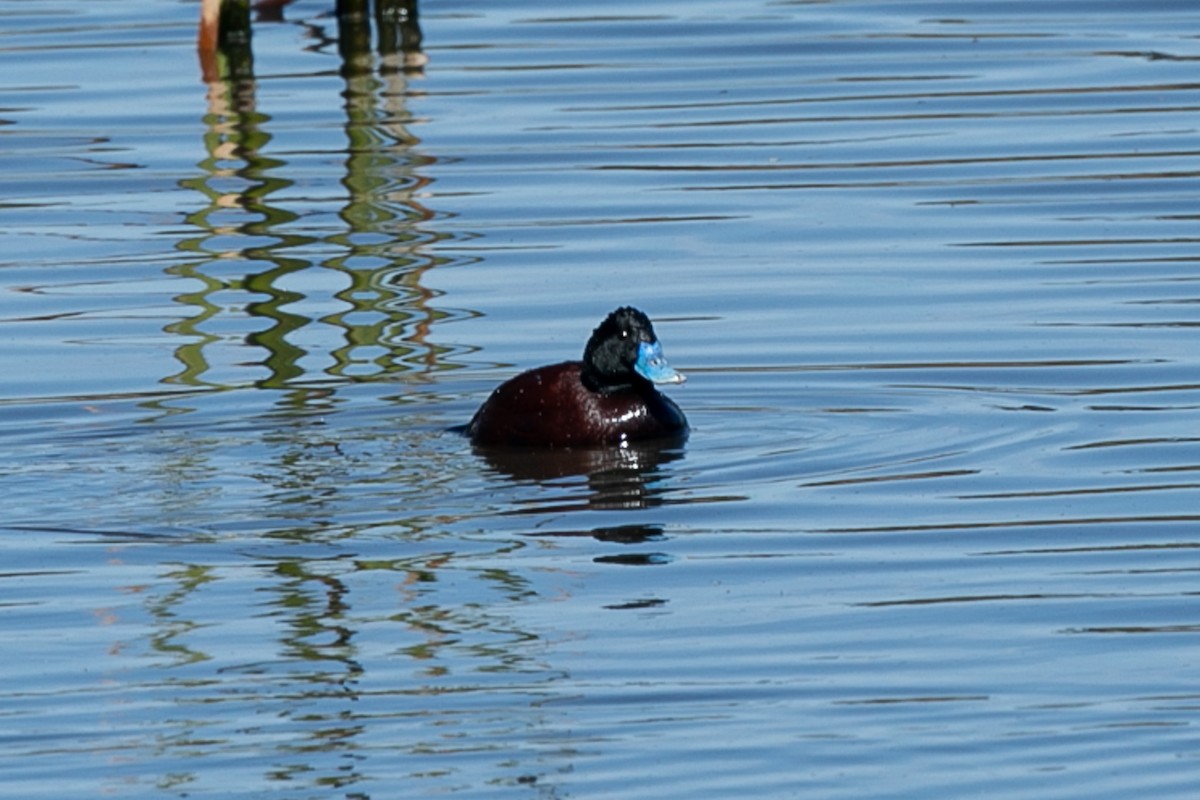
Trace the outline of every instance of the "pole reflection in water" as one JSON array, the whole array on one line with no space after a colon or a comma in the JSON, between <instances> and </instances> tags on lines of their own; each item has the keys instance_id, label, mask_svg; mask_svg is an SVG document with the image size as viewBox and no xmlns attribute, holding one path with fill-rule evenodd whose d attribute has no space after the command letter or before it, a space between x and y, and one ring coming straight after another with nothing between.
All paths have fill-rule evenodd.
<instances>
[{"instance_id":1,"label":"pole reflection in water","mask_svg":"<svg viewBox=\"0 0 1200 800\"><path fill-rule=\"evenodd\" d=\"M263 742L271 779L341 787L362 781L361 764L374 745L363 737L387 731L395 746L421 759L441 746L437 719L454 717L464 672L499 674L536 670L523 645L535 638L507 618L504 607L530 591L516 570L472 567L466 544L429 545L431 522L403 503L408 492L426 492L439 471L432 459L382 466L370 475L348 469L374 457L370 430L320 422L334 413L337 391L348 382L447 368L427 336L441 315L420 278L440 260L426 250L441 237L419 195L430 181L405 102L425 64L415 2L338 2L335 37L327 33L324 20L304 24L318 54L337 48L341 91L328 99L344 108L343 137L333 146L313 148L314 131L296 148L279 144L296 129L273 130L251 56L249 6L222 18L215 48L201 63L208 90L202 162L197 175L182 182L204 201L186 220L196 230L176 245L192 258L170 270L197 283L197 290L176 297L193 312L166 328L186 341L175 350L182 369L166 381L191 387L279 389L278 412L251 420L239 442L181 432L171 450L189 454L178 480L194 482L210 461L250 455L247 465L222 475L227 486L245 479L260 502L257 519L213 522L217 528L241 527L256 543L253 559L228 568L185 558L160 575L170 588L147 599L156 626L151 645L175 669L176 704L214 701L209 682L190 682L183 672L199 663L222 674L221 695L230 708L230 738L253 739L241 726L254 717L287 734ZM203 632L204 605L237 595L251 618L270 621L271 634L237 642ZM313 158L342 164L340 176L311 178ZM384 558L361 553L379 540L389 542ZM248 367L247 347L264 354ZM372 697L370 711L356 703L364 694ZM240 377L256 366L260 371L252 381ZM326 197L341 182L336 202Z\"/></svg>"},{"instance_id":2,"label":"pole reflection in water","mask_svg":"<svg viewBox=\"0 0 1200 800\"><path fill-rule=\"evenodd\" d=\"M441 237L428 226L435 215L416 198L431 181L419 171L433 163L433 159L414 152L419 141L408 128L412 117L402 102L409 92L409 79L419 75L427 60L419 50L421 41L415 0L402 3L376 2L373 18L365 0L338 1L338 36L346 125L346 166L343 183L350 199L340 213L347 231L331 239L345 248L322 264L350 276L350 286L335 294L346 310L327 316L324 321L345 329L345 345L334 352L335 365L328 372L339 376L413 370L420 372L438 369L438 350L426 342L431 324L442 315L428 304L434 295L420 284L421 275L440 261L423 250ZM378 54L371 49L372 20L377 34ZM373 316L374 322L354 322Z\"/></svg>"},{"instance_id":3,"label":"pole reflection in water","mask_svg":"<svg viewBox=\"0 0 1200 800\"><path fill-rule=\"evenodd\" d=\"M419 172L434 160L415 151L420 141L410 130L411 116L404 104L412 78L419 77L425 64L415 2L377 2L371 15L368 2L339 2L336 39L328 36L321 25L305 24L318 49L335 45L341 61L344 140L326 152L344 157L344 200L333 209L320 190L306 190L293 179L312 152L278 157L267 155L272 117L260 108L250 42L249 10L234 2L224 7L216 50L201 62L208 87L204 159L198 175L182 183L206 197L208 203L187 218L201 234L181 241L177 247L198 256L173 272L197 280L202 288L177 298L197 312L167 329L191 340L176 351L183 368L169 382L215 387L245 384L229 374L245 374L247 358L220 332L239 325L245 329L244 342L266 351L256 386L289 389L324 375L345 379L440 368L437 350L426 342L431 323L442 315L428 305L433 293L420 285L421 274L440 261L423 249L441 237L427 226L434 216L416 197L430 179ZM323 218L332 209L341 223L330 227ZM371 48L372 28L376 31L377 51ZM230 362L224 370L219 363L223 354Z\"/></svg>"}]
</instances>

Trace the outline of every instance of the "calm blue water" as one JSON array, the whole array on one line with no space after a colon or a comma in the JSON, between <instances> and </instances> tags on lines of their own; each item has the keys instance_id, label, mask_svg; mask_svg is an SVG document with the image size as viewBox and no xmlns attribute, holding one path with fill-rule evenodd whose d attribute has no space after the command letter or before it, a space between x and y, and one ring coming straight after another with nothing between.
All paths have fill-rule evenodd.
<instances>
[{"instance_id":1,"label":"calm blue water","mask_svg":"<svg viewBox=\"0 0 1200 800\"><path fill-rule=\"evenodd\" d=\"M1200 346L1199 10L1189 3L778 2L424 3L416 14L337 22L330 2L300 0L203 73L195 48L198 2L0 0L0 631L0 796L19 798L141 797L1194 798L1200 777ZM497 382L529 366L577 357L593 325L626 302L650 312L671 362L690 378L671 392L694 426L686 446L509 459L475 452L454 432Z\"/></svg>"}]
</instances>

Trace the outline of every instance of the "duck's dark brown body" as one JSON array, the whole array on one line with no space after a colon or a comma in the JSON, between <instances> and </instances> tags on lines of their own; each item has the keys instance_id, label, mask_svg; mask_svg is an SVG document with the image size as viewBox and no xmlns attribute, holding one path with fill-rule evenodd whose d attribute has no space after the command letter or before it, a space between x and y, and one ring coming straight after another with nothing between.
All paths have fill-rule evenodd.
<instances>
[{"instance_id":1,"label":"duck's dark brown body","mask_svg":"<svg viewBox=\"0 0 1200 800\"><path fill-rule=\"evenodd\" d=\"M593 391L586 387L581 377L582 362L572 361L538 368L522 373L500 385L480 408L467 427L467 434L475 444L489 446L590 447L618 445L622 442L684 436L688 423L678 406L645 380L611 391Z\"/></svg>"}]
</instances>

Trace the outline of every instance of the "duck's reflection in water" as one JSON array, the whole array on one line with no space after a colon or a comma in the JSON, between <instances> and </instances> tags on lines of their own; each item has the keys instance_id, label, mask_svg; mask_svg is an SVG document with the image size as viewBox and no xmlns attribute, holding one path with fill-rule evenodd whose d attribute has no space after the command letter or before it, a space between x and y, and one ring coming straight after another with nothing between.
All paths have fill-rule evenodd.
<instances>
[{"instance_id":1,"label":"duck's reflection in water","mask_svg":"<svg viewBox=\"0 0 1200 800\"><path fill-rule=\"evenodd\" d=\"M640 509L663 504L667 472L664 466L683 457L684 452L681 440L665 439L646 442L626 443L623 447L542 449L498 447L474 447L475 451L496 472L518 482L533 482L555 487L582 486L581 492L537 503L536 508L518 509L517 514L528 511L603 510Z\"/></svg>"},{"instance_id":2,"label":"duck's reflection in water","mask_svg":"<svg viewBox=\"0 0 1200 800\"><path fill-rule=\"evenodd\" d=\"M511 514L552 514L582 511L620 511L653 508L667 503L671 471L666 465L683 458L683 440L666 439L628 444L619 448L571 449L475 448L475 452L495 471L516 482L538 484L555 491L551 495L512 509ZM631 523L590 528L540 529L525 534L531 539L591 539L621 548L615 552L610 548L592 558L593 563L626 566L656 566L670 563L673 558L666 552L645 549L642 545L664 541L667 537L661 524ZM667 602L657 597L641 597L606 608L651 608Z\"/></svg>"}]
</instances>

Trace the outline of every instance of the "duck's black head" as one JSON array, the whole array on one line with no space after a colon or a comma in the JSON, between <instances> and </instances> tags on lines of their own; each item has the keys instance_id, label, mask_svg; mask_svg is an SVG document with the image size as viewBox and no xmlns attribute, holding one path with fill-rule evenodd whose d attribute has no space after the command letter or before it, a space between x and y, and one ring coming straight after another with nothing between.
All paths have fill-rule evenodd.
<instances>
[{"instance_id":1,"label":"duck's black head","mask_svg":"<svg viewBox=\"0 0 1200 800\"><path fill-rule=\"evenodd\" d=\"M635 386L640 382L661 383L681 383L686 379L666 362L649 318L640 310L627 306L613 311L593 332L584 350L581 377L588 390L607 393Z\"/></svg>"}]
</instances>

